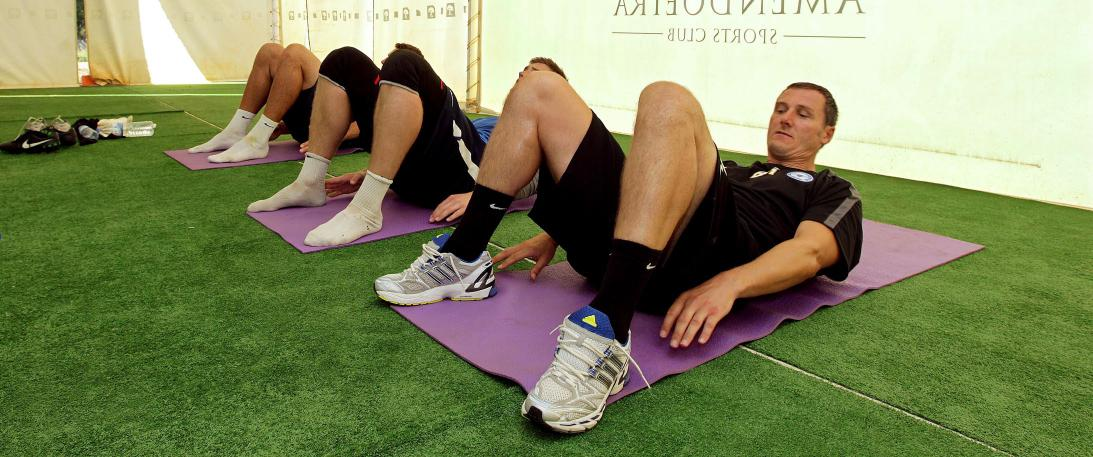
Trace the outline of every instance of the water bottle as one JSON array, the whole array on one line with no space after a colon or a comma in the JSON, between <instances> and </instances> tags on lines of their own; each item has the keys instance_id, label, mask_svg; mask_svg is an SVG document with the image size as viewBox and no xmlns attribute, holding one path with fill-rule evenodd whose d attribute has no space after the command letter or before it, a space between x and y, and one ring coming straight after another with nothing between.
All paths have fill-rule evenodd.
<instances>
[{"instance_id":1,"label":"water bottle","mask_svg":"<svg viewBox=\"0 0 1093 457\"><path fill-rule=\"evenodd\" d=\"M125 136L130 124L132 121L132 116L124 117L110 119L102 119L99 121L98 128L102 136L114 136L118 137Z\"/></svg>"},{"instance_id":2,"label":"water bottle","mask_svg":"<svg viewBox=\"0 0 1093 457\"><path fill-rule=\"evenodd\" d=\"M127 137L145 137L153 135L156 124L151 121L140 121L136 122L129 123L127 131L123 134Z\"/></svg>"},{"instance_id":3,"label":"water bottle","mask_svg":"<svg viewBox=\"0 0 1093 457\"><path fill-rule=\"evenodd\" d=\"M98 130L94 129L87 125L82 125L78 128L78 132L83 138L93 140L97 140L100 136Z\"/></svg>"}]
</instances>

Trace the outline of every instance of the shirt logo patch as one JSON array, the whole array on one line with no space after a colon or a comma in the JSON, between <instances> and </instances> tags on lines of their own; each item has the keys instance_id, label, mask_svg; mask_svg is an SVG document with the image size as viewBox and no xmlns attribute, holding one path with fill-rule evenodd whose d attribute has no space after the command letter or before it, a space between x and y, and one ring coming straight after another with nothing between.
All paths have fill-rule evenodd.
<instances>
[{"instance_id":1,"label":"shirt logo patch","mask_svg":"<svg viewBox=\"0 0 1093 457\"><path fill-rule=\"evenodd\" d=\"M799 171L786 172L786 176L799 181L806 183L812 182L814 180L813 176L807 173Z\"/></svg>"}]
</instances>

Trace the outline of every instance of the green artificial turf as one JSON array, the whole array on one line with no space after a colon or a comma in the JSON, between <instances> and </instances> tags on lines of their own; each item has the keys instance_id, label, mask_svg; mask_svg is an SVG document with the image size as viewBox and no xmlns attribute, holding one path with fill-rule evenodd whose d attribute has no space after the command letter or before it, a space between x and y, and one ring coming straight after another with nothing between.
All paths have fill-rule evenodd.
<instances>
[{"instance_id":1,"label":"green artificial turf","mask_svg":"<svg viewBox=\"0 0 1093 457\"><path fill-rule=\"evenodd\" d=\"M298 172L299 162L191 172L161 152L202 143L229 119L238 99L212 96L158 97L154 94L240 93L238 85L0 91L0 96L15 94L145 94L149 97L0 98L0 137L13 138L27 116L134 115L158 123L155 137L125 139L43 155L0 156L0 455L363 454L367 455L564 454L631 455L989 455L988 448L740 349L611 405L603 422L590 433L566 438L538 430L518 416L524 392L513 383L482 373L432 340L377 300L369 285L376 276L404 268L436 230L304 256L244 214L246 205L279 189ZM1093 213L959 189L841 170L863 193L867 218L984 244L983 251L790 324L748 347L1016 455L1090 455L1093 451L1093 235ZM525 214L509 215L492 242L508 247L538 232ZM337 158L330 172L337 174L367 166L367 154ZM756 157L725 152L727 158L749 161Z\"/></svg>"}]
</instances>

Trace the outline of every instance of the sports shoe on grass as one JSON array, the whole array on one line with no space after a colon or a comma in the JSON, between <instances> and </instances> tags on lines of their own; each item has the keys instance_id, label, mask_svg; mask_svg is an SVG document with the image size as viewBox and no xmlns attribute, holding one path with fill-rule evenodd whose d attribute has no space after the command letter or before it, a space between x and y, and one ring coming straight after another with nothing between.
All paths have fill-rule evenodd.
<instances>
[{"instance_id":1,"label":"sports shoe on grass","mask_svg":"<svg viewBox=\"0 0 1093 457\"><path fill-rule=\"evenodd\" d=\"M24 132L11 142L0 144L0 150L9 153L16 154L49 152L58 149L61 145L61 141L57 133L46 128L45 122L40 118L35 118L31 117L24 125Z\"/></svg>"},{"instance_id":2,"label":"sports shoe on grass","mask_svg":"<svg viewBox=\"0 0 1093 457\"><path fill-rule=\"evenodd\" d=\"M53 131L57 133L62 146L71 146L77 144L78 138L76 131L71 125L59 116L55 117L57 118L48 121L45 131Z\"/></svg>"},{"instance_id":3,"label":"sports shoe on grass","mask_svg":"<svg viewBox=\"0 0 1093 457\"><path fill-rule=\"evenodd\" d=\"M609 396L621 391L628 380L628 366L633 360L630 355L630 337L625 347L617 341L608 316L588 305L566 317L557 329L559 335L554 360L524 401L521 408L522 415L532 421L555 431L565 433L579 433L589 430L600 421ZM640 375L646 380L640 368L635 364Z\"/></svg>"},{"instance_id":4,"label":"sports shoe on grass","mask_svg":"<svg viewBox=\"0 0 1093 457\"><path fill-rule=\"evenodd\" d=\"M495 279L492 268L492 258L485 250L475 261L468 263L449 253L442 253L438 251L450 234L444 233L423 245L422 254L407 269L400 273L384 275L376 279L374 285L377 295L382 299L393 304L407 306L429 304L445 299L460 300L480 300L493 296L495 292Z\"/></svg>"}]
</instances>

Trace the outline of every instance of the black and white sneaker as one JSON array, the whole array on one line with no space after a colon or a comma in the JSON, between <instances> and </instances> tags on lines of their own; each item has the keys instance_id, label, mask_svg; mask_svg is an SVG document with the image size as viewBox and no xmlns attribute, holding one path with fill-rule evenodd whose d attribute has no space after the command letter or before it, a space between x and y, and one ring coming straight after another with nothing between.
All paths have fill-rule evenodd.
<instances>
[{"instance_id":1,"label":"black and white sneaker","mask_svg":"<svg viewBox=\"0 0 1093 457\"><path fill-rule=\"evenodd\" d=\"M40 118L35 118L31 117L24 125L24 132L11 142L0 144L0 150L12 154L27 154L49 152L60 148L62 144L59 136L57 132L47 129L44 121Z\"/></svg>"},{"instance_id":2,"label":"black and white sneaker","mask_svg":"<svg viewBox=\"0 0 1093 457\"><path fill-rule=\"evenodd\" d=\"M59 116L54 119L49 121L45 130L47 131L51 130L57 133L57 134L62 146L69 146L76 145L78 141L77 131L66 121Z\"/></svg>"}]
</instances>

